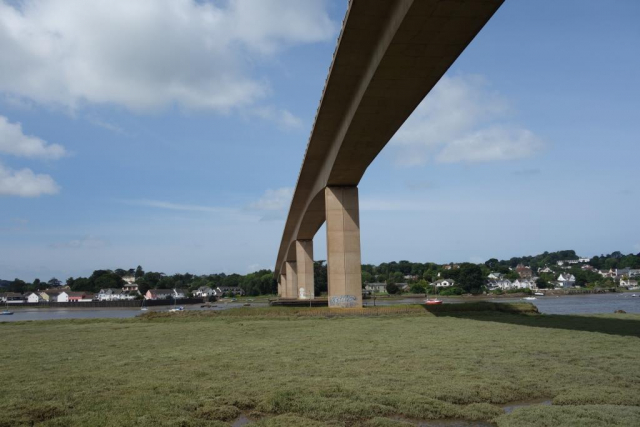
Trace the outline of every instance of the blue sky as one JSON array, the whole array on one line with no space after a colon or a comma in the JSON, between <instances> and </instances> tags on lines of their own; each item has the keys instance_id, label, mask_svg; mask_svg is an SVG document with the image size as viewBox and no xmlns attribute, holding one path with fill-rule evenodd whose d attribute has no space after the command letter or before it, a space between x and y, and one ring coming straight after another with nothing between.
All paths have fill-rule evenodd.
<instances>
[{"instance_id":1,"label":"blue sky","mask_svg":"<svg viewBox=\"0 0 640 427\"><path fill-rule=\"evenodd\" d=\"M231 272L245 273L258 268L273 268L285 218L347 1L226 1L72 2L35 0L24 3L0 1L0 278L46 279L90 274L95 269L143 266L147 270L196 273ZM613 251L640 252L639 190L640 154L640 57L635 53L640 42L640 4L635 1L544 1L508 0L367 171L360 185L362 257L365 264L404 259L424 262L479 261L571 248L585 256ZM315 259L324 259L325 238L322 228L315 239Z\"/></svg>"}]
</instances>

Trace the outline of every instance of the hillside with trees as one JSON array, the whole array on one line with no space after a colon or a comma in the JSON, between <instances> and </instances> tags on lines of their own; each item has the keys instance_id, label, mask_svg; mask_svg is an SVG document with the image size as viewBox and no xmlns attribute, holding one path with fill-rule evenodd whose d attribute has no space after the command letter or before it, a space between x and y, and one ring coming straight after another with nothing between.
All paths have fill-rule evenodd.
<instances>
[{"instance_id":1,"label":"hillside with trees","mask_svg":"<svg viewBox=\"0 0 640 427\"><path fill-rule=\"evenodd\" d=\"M566 268L558 266L558 261L579 260L578 256L574 250L563 250L555 252L545 252L539 255L515 257L506 260L490 259L481 264L465 263L456 264L452 263L443 265L430 262L412 262L404 260L378 264L362 264L362 276L363 288L366 283L380 282L393 285L407 283L413 293L421 293L433 282L441 278L453 279L456 284L455 288L443 290L443 293L476 293L482 291L489 273L494 272L502 273L507 278L514 281L519 276L513 269L520 264L528 266L535 272L548 266L551 272L538 274L537 285L541 288L548 287L560 272L568 272L576 276L576 286L614 286L612 280L604 278L595 271L582 269L586 264L597 270L621 269L625 268L640 269L640 254L624 254L618 251L607 254L592 257L588 263L572 264ZM265 269L244 275L219 273L204 275L195 275L190 273L167 275L161 272L146 272L139 266L134 269L96 270L88 277L68 278L65 283L73 291L97 292L104 288L121 288L124 284L123 276L135 276L141 295L150 289L166 289L181 288L193 291L202 286L217 287L241 287L247 296L268 295L277 293L277 282L272 270ZM2 280L3 289L10 292L24 293L58 287L64 284L55 277L45 282L36 278L31 284L17 278L12 281ZM327 292L327 267L325 261L314 261L315 294L318 295ZM397 286L391 286L390 290L399 289Z\"/></svg>"}]
</instances>

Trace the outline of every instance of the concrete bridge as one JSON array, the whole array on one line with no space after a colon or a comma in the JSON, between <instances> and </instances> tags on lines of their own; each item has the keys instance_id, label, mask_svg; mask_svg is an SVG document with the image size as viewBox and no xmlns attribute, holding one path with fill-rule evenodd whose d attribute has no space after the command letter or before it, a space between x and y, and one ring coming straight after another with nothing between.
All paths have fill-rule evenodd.
<instances>
[{"instance_id":1,"label":"concrete bridge","mask_svg":"<svg viewBox=\"0 0 640 427\"><path fill-rule=\"evenodd\" d=\"M351 0L349 5L319 106L287 218L275 266L280 298L312 299L314 286L313 261L313 237L326 220L328 291L329 307L358 308L362 306L358 185L367 168L400 127L502 4L504 0Z\"/></svg>"}]
</instances>

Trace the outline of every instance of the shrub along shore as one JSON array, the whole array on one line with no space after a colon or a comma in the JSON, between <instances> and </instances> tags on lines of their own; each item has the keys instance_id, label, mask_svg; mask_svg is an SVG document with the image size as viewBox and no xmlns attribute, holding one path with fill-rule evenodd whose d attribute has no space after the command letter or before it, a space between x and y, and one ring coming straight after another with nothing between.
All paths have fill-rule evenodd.
<instances>
[{"instance_id":1,"label":"shrub along shore","mask_svg":"<svg viewBox=\"0 0 640 427\"><path fill-rule=\"evenodd\" d=\"M240 417L247 417L258 426L416 426L419 421L445 419L474 420L500 426L601 425L635 426L640 418L640 373L636 368L640 345L640 315L562 316L538 315L532 305L475 302L438 307L402 306L367 308L358 313L316 308L265 308L237 309L215 312L149 313L136 319L95 319L0 323L0 359L4 365L0 389L0 426L230 426ZM506 414L503 407L518 401L533 402Z\"/></svg>"}]
</instances>

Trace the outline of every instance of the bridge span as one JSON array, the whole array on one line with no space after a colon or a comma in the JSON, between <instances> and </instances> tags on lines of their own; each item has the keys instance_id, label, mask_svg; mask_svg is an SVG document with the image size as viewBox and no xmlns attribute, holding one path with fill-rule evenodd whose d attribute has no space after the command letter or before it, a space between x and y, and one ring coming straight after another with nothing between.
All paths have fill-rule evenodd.
<instances>
[{"instance_id":1,"label":"bridge span","mask_svg":"<svg viewBox=\"0 0 640 427\"><path fill-rule=\"evenodd\" d=\"M499 8L504 0L350 0L305 154L285 225L275 267L279 296L283 298L314 298L313 237L326 220L328 291L329 307L355 308L362 306L358 185L367 168L400 127Z\"/></svg>"}]
</instances>

